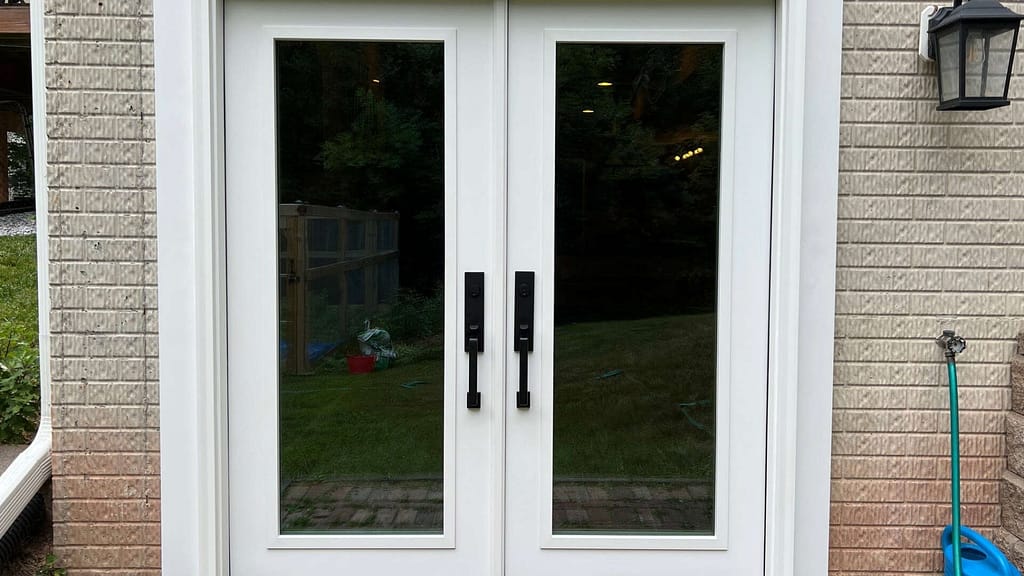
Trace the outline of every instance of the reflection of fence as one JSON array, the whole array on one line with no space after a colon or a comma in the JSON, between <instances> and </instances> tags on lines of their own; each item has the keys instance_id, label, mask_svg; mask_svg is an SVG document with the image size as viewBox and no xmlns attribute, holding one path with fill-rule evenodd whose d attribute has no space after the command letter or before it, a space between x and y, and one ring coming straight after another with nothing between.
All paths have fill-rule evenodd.
<instances>
[{"instance_id":1,"label":"reflection of fence","mask_svg":"<svg viewBox=\"0 0 1024 576\"><path fill-rule=\"evenodd\" d=\"M289 313L281 313L282 335L286 343L285 370L290 373L309 372L311 354L315 347L340 343L350 336L348 315L351 307L360 306L366 316L398 292L398 214L361 211L344 208L296 204L281 204L279 208L279 253L280 293ZM310 300L313 293L324 293L331 305L337 307L337 329L327 341L315 341L310 332Z\"/></svg>"}]
</instances>

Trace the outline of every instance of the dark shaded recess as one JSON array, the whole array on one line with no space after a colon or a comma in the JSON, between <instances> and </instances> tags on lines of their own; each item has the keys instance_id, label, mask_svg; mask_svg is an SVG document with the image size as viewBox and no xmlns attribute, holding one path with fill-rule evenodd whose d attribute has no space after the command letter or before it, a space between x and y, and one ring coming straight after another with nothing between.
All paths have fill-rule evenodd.
<instances>
[{"instance_id":1,"label":"dark shaded recess","mask_svg":"<svg viewBox=\"0 0 1024 576\"><path fill-rule=\"evenodd\" d=\"M37 493L29 502L25 509L21 512L7 531L0 539L0 567L5 566L19 556L25 544L39 532L47 521L47 516L43 493Z\"/></svg>"}]
</instances>

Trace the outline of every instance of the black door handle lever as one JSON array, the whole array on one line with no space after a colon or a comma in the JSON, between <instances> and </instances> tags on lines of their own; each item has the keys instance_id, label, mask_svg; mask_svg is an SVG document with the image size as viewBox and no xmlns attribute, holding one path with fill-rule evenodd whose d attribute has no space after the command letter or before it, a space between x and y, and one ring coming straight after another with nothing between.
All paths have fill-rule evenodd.
<instances>
[{"instance_id":1,"label":"black door handle lever","mask_svg":"<svg viewBox=\"0 0 1024 576\"><path fill-rule=\"evenodd\" d=\"M515 321L513 338L514 344L514 350L520 354L519 363L519 388L516 395L516 402L517 408L529 408L531 403L528 374L528 355L533 349L533 343L534 331L533 327L534 305L534 272L516 271L515 276L515 302L514 311Z\"/></svg>"},{"instance_id":2,"label":"black door handle lever","mask_svg":"<svg viewBox=\"0 0 1024 576\"><path fill-rule=\"evenodd\" d=\"M469 383L467 395L467 409L481 409L481 394L478 390L478 370L477 365L478 355L484 351L484 272L465 272L465 325L464 329L465 351L469 353L469 372L468 377Z\"/></svg>"}]
</instances>

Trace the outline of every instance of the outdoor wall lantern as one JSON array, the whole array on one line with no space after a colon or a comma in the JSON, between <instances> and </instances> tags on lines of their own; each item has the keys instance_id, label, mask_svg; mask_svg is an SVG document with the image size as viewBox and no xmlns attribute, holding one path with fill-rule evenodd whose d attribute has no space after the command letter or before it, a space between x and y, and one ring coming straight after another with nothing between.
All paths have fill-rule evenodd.
<instances>
[{"instance_id":1,"label":"outdoor wall lantern","mask_svg":"<svg viewBox=\"0 0 1024 576\"><path fill-rule=\"evenodd\" d=\"M1020 23L1024 17L1008 9L996 0L954 0L953 7L928 7L921 14L920 54L924 59L937 61L939 100L938 110L985 110L1009 105L1008 90Z\"/></svg>"}]
</instances>

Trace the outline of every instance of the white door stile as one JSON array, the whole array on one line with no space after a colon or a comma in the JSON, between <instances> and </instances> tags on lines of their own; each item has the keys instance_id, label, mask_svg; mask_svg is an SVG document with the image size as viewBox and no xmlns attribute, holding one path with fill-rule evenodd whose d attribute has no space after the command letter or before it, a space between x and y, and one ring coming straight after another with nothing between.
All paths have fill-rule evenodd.
<instances>
[{"instance_id":1,"label":"white door stile","mask_svg":"<svg viewBox=\"0 0 1024 576\"><path fill-rule=\"evenodd\" d=\"M493 121L494 179L495 201L492 206L491 220L496 236L489 271L491 281L489 317L497 319L505 318L511 308L507 293L502 287L508 285L507 265L508 251L507 243L508 205L508 40L509 0L494 0L494 41L492 63L494 94ZM501 575L505 573L506 551L505 525L507 516L506 453L506 420L504 416L509 405L505 391L505 367L509 356L510 340L503 324L491 322L490 337L496 346L493 351L489 387L494 411L491 417L491 453L495 455L491 463L491 546L492 554L488 566L489 574Z\"/></svg>"}]
</instances>

